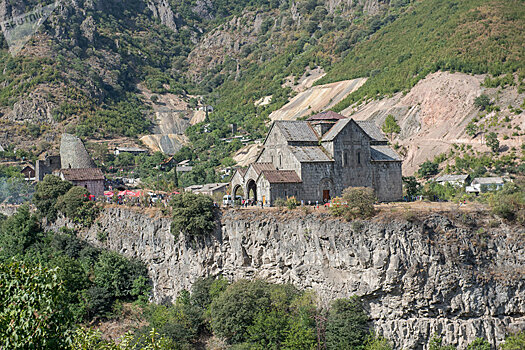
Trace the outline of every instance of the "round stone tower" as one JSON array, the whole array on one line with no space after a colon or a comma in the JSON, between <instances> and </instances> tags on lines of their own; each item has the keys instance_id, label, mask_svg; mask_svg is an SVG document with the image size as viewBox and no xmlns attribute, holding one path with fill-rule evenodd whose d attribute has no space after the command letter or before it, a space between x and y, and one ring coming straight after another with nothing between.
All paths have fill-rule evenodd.
<instances>
[{"instance_id":1,"label":"round stone tower","mask_svg":"<svg viewBox=\"0 0 525 350\"><path fill-rule=\"evenodd\" d=\"M94 168L95 166L84 145L81 140L77 137L73 135L69 134L63 134L62 136L60 149L61 163L61 168L66 169L70 168L73 169L77 169Z\"/></svg>"}]
</instances>

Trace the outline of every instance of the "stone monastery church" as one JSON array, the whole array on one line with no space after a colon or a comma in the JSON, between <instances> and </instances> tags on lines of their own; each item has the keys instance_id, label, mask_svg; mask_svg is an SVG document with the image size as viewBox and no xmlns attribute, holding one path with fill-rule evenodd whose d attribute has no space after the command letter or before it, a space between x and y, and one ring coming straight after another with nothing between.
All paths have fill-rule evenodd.
<instances>
[{"instance_id":1,"label":"stone monastery church","mask_svg":"<svg viewBox=\"0 0 525 350\"><path fill-rule=\"evenodd\" d=\"M334 112L328 111L311 117L306 121L274 121L264 142L263 148L255 162L246 169L238 169L234 174L231 181L231 187L234 198L242 192L245 198L254 199L267 205L272 205L276 199L294 197L299 201L322 203L342 194L343 190L349 187L371 187L380 201L395 201L402 198L402 159L388 144L387 140L379 129L372 121L355 121Z\"/></svg>"}]
</instances>

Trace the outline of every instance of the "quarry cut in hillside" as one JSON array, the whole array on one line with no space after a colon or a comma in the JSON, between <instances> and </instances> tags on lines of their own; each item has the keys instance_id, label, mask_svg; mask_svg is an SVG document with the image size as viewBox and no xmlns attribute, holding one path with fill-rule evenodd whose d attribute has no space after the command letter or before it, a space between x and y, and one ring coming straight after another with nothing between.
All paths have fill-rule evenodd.
<instances>
[{"instance_id":1,"label":"quarry cut in hillside","mask_svg":"<svg viewBox=\"0 0 525 350\"><path fill-rule=\"evenodd\" d=\"M349 80L323 85L315 86L297 95L287 104L280 109L271 113L269 117L272 121L277 120L294 120L322 111L327 110L333 107L353 92L357 90L366 82L366 78Z\"/></svg>"},{"instance_id":2,"label":"quarry cut in hillside","mask_svg":"<svg viewBox=\"0 0 525 350\"><path fill-rule=\"evenodd\" d=\"M170 155L174 154L181 149L184 145L188 143L188 139L184 134L188 127L204 121L205 115L205 111L195 111L188 107L188 104L179 96L170 93L160 94L154 94L142 86L138 86L147 102L149 100L155 116L154 127L151 134L143 136L141 140L148 148L154 152L159 151Z\"/></svg>"},{"instance_id":3,"label":"quarry cut in hillside","mask_svg":"<svg viewBox=\"0 0 525 350\"><path fill-rule=\"evenodd\" d=\"M136 208L106 208L93 226L79 232L80 237L96 245L139 259L147 264L153 284L153 301L174 300L181 290L190 288L197 278L221 274L231 280L260 278L277 283L291 283L301 288L315 290L323 304L340 297L361 296L375 330L393 342L396 349L425 349L432 334L440 334L446 343L458 345L461 350L477 337L483 337L494 344L502 342L506 333L525 328L525 229L500 223L489 225L490 216L485 212L438 213L423 215L405 215L391 213L392 217L379 217L369 221L342 222L322 213L305 214L301 211L286 212L272 211L232 210L223 212L220 224L214 234L203 238L190 238L170 233L170 219L151 212L145 213ZM100 241L101 231L107 239ZM58 222L56 228L60 227L66 222Z\"/></svg>"}]
</instances>

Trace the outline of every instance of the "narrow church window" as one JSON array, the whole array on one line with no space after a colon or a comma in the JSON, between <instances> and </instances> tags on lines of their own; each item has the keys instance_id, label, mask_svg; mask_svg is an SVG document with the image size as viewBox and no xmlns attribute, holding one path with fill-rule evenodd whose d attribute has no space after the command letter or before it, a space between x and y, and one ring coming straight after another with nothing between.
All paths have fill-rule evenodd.
<instances>
[{"instance_id":1,"label":"narrow church window","mask_svg":"<svg viewBox=\"0 0 525 350\"><path fill-rule=\"evenodd\" d=\"M342 164L343 167L346 167L348 163L348 156L346 151L343 151Z\"/></svg>"},{"instance_id":2,"label":"narrow church window","mask_svg":"<svg viewBox=\"0 0 525 350\"><path fill-rule=\"evenodd\" d=\"M282 165L282 156L283 155L279 154L279 167L283 166Z\"/></svg>"},{"instance_id":3,"label":"narrow church window","mask_svg":"<svg viewBox=\"0 0 525 350\"><path fill-rule=\"evenodd\" d=\"M361 153L359 152L357 152L357 160L358 164L361 164Z\"/></svg>"}]
</instances>

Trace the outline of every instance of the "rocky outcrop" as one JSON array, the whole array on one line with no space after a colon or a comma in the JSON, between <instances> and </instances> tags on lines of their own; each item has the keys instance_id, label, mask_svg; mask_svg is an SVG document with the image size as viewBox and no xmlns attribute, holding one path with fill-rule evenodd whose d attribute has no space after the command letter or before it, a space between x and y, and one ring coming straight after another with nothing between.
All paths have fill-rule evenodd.
<instances>
[{"instance_id":1,"label":"rocky outcrop","mask_svg":"<svg viewBox=\"0 0 525 350\"><path fill-rule=\"evenodd\" d=\"M472 218L463 214L452 220L444 215L433 215L420 220L389 219L344 223L322 214L282 214L278 212L228 211L223 213L220 228L211 236L200 239L190 239L170 234L170 219L125 208L108 208L90 230L79 233L85 240L144 261L153 281L154 301L173 300L182 289L189 289L196 278L221 274L232 280L260 278L279 283L292 283L300 287L315 290L325 304L334 299L358 294L362 297L376 330L395 343L395 348L423 349L434 332L442 335L447 343L457 343L461 349L476 337L484 337L493 343L501 343L506 332L525 327L525 229L505 226L487 229L476 226L482 220L482 216ZM108 237L101 243L96 237Z\"/></svg>"},{"instance_id":2,"label":"rocky outcrop","mask_svg":"<svg viewBox=\"0 0 525 350\"><path fill-rule=\"evenodd\" d=\"M153 15L161 21L161 23L176 32L178 31L178 27L177 22L180 22L180 19L178 15L174 14L170 5L167 0L152 0L147 3L148 8L152 11Z\"/></svg>"}]
</instances>

